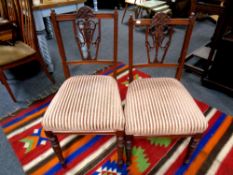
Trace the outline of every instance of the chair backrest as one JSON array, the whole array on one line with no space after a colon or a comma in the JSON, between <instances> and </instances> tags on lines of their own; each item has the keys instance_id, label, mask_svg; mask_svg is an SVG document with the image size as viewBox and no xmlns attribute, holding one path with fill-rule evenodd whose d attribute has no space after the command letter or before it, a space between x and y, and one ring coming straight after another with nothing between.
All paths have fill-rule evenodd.
<instances>
[{"instance_id":1,"label":"chair backrest","mask_svg":"<svg viewBox=\"0 0 233 175\"><path fill-rule=\"evenodd\" d=\"M118 13L116 9L113 13L94 13L91 8L85 6L78 9L77 13L69 14L61 14L57 15L53 10L51 14L51 19L54 29L58 45L59 51L62 61L64 73L66 78L70 77L70 73L68 65L73 64L109 64L117 66L117 61L118 39ZM60 23L65 21L70 22L72 27L73 35L75 37L75 41L81 57L81 59L71 60L67 59L65 50L62 36L60 27ZM113 21L113 31L111 32L113 35L113 43L109 46L113 46L113 58L106 59L104 60L99 57L99 50L102 39L102 35L101 31L102 21L104 19L109 19ZM84 54L84 50L86 50ZM115 77L115 71L114 74Z\"/></svg>"},{"instance_id":2,"label":"chair backrest","mask_svg":"<svg viewBox=\"0 0 233 175\"><path fill-rule=\"evenodd\" d=\"M6 1L7 12L9 21L13 22L18 23L19 17L19 10L17 6L17 0L6 0L5 3Z\"/></svg>"},{"instance_id":3,"label":"chair backrest","mask_svg":"<svg viewBox=\"0 0 233 175\"><path fill-rule=\"evenodd\" d=\"M19 17L20 15L20 24L21 36L21 40L32 48L38 51L39 49L38 42L36 34L34 20L32 12L32 1L30 0L14 0L17 1L17 5L19 10L20 10Z\"/></svg>"},{"instance_id":4,"label":"chair backrest","mask_svg":"<svg viewBox=\"0 0 233 175\"><path fill-rule=\"evenodd\" d=\"M142 67L165 67L176 68L175 76L179 81L182 74L182 70L187 52L192 32L193 27L195 20L195 16L193 15L188 18L170 18L167 14L161 13L156 13L152 19L144 19L134 20L132 16L130 18L128 23L129 37L128 43L129 45L129 67L130 81L134 80L133 79L132 69L137 67L141 68ZM133 53L134 49L134 35L135 27L141 27L145 28L145 55L146 59L145 63L135 64L133 59L134 57ZM181 44L180 53L179 57L175 60L174 59L170 60L166 59L170 47L172 42L176 42L179 39L184 40ZM185 30L183 38L176 38L176 40L172 40L174 37L175 30L174 26L185 26ZM175 45L174 49L178 50L178 48Z\"/></svg>"},{"instance_id":5,"label":"chair backrest","mask_svg":"<svg viewBox=\"0 0 233 175\"><path fill-rule=\"evenodd\" d=\"M5 1L4 0L0 0L0 17L5 18L6 16L6 14L5 7L6 9L5 5Z\"/></svg>"}]
</instances>

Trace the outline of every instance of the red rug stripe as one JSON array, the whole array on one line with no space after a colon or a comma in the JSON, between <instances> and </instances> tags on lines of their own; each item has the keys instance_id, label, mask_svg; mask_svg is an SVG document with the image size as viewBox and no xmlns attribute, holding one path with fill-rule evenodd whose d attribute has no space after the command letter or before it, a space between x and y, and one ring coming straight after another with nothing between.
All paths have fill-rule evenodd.
<instances>
[{"instance_id":1,"label":"red rug stripe","mask_svg":"<svg viewBox=\"0 0 233 175\"><path fill-rule=\"evenodd\" d=\"M232 175L233 173L233 145L231 150L227 155L221 164L216 174L217 175Z\"/></svg>"},{"instance_id":2,"label":"red rug stripe","mask_svg":"<svg viewBox=\"0 0 233 175\"><path fill-rule=\"evenodd\" d=\"M210 106L200 101L195 99L195 101L198 106L203 113L207 111L209 107Z\"/></svg>"},{"instance_id":3,"label":"red rug stripe","mask_svg":"<svg viewBox=\"0 0 233 175\"><path fill-rule=\"evenodd\" d=\"M212 126L217 120L219 117L220 115L221 117L222 113L223 112L217 111L216 112L211 118L208 122L208 127L205 132L204 134L207 133Z\"/></svg>"}]
</instances>

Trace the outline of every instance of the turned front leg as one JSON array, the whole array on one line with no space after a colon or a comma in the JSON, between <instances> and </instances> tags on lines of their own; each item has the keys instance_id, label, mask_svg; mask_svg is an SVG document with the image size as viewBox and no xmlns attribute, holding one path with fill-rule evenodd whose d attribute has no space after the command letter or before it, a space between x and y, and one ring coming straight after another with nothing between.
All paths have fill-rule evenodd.
<instances>
[{"instance_id":1,"label":"turned front leg","mask_svg":"<svg viewBox=\"0 0 233 175\"><path fill-rule=\"evenodd\" d=\"M131 164L132 148L132 146L133 136L129 135L128 134L125 138L126 142L126 147L125 145L126 149L126 164L129 165Z\"/></svg>"},{"instance_id":2,"label":"turned front leg","mask_svg":"<svg viewBox=\"0 0 233 175\"><path fill-rule=\"evenodd\" d=\"M65 164L64 158L62 154L62 150L60 146L59 142L56 135L52 132L50 131L45 131L45 133L51 143L53 149L55 153L59 160L59 161L62 165L63 167L67 166Z\"/></svg>"},{"instance_id":3,"label":"turned front leg","mask_svg":"<svg viewBox=\"0 0 233 175\"><path fill-rule=\"evenodd\" d=\"M123 159L124 145L124 132L117 132L117 145L118 159L118 163L119 167L122 167L123 165Z\"/></svg>"}]
</instances>

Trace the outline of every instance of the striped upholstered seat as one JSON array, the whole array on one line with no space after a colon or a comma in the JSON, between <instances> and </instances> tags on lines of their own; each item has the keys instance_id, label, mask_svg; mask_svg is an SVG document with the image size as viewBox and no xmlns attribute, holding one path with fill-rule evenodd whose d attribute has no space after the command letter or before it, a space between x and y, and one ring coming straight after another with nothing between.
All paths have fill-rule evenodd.
<instances>
[{"instance_id":1,"label":"striped upholstered seat","mask_svg":"<svg viewBox=\"0 0 233 175\"><path fill-rule=\"evenodd\" d=\"M195 103L195 102L191 96L181 83L177 80L173 78L150 78L146 79L142 79L133 81L129 86L126 99L125 115L126 121L126 126L125 131L127 135L141 136L178 135L189 135L198 133L202 133L207 127L207 123L204 116Z\"/></svg>"},{"instance_id":2,"label":"striped upholstered seat","mask_svg":"<svg viewBox=\"0 0 233 175\"><path fill-rule=\"evenodd\" d=\"M124 126L125 120L123 114L121 106L121 102L119 94L118 86L114 78L108 76L92 75L88 76L78 76L72 77L65 81L53 99L46 112L43 118L42 124L45 130L56 132L56 133L61 132L109 132L124 131Z\"/></svg>"}]
</instances>

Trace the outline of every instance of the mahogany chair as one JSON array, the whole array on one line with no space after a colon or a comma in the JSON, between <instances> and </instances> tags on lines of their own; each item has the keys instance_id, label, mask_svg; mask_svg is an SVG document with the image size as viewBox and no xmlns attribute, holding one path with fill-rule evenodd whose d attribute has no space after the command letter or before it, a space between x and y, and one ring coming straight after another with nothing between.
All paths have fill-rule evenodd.
<instances>
[{"instance_id":1,"label":"mahogany chair","mask_svg":"<svg viewBox=\"0 0 233 175\"><path fill-rule=\"evenodd\" d=\"M5 75L4 71L8 69L16 67L35 60L39 62L42 68L46 74L49 79L54 83L54 80L50 74L47 69L47 67L43 60L39 51L39 49L35 31L33 18L31 9L32 5L30 0L7 0L8 14L10 20L12 21L16 20L18 15L20 17L19 24L19 29L21 34L20 36L20 40L16 41L15 45L13 46L4 45L0 45L0 54L1 52L0 61L0 80L6 88L8 92L14 101L16 102L16 99L7 81L6 75Z\"/></svg>"},{"instance_id":2,"label":"mahogany chair","mask_svg":"<svg viewBox=\"0 0 233 175\"><path fill-rule=\"evenodd\" d=\"M180 19L176 18L172 19L163 13L158 13L151 19L134 20L131 15L128 23L129 37L129 66L130 82L126 97L125 109L124 110L126 122L125 128L126 140L126 147L127 163L130 164L132 143L133 137L149 137L153 136L172 137L185 137L192 136L190 144L190 150L187 156L187 163L195 147L199 141L202 134L207 127L207 122L192 97L180 81L185 58L189 44L195 17L185 18ZM134 35L134 31L135 26L144 27L145 29L145 41L145 48L147 57L145 63L135 64L133 60ZM163 68L175 68L175 78L169 77L146 78L146 79L133 80L132 68L142 68L144 67L149 68L161 68L163 71ZM171 58L171 54L167 59L168 52L171 45L172 39L174 36L175 26L181 26L185 27L184 38L180 37L183 41L183 45L181 45L180 54L176 61ZM174 49L179 49L177 44ZM178 38L172 41L177 42Z\"/></svg>"},{"instance_id":3,"label":"mahogany chair","mask_svg":"<svg viewBox=\"0 0 233 175\"><path fill-rule=\"evenodd\" d=\"M112 13L99 13L95 14L89 7L81 7L75 14L64 14L56 15L54 10L51 15L56 38L58 43L59 51L62 59L65 75L67 79L62 85L56 94L48 108L43 118L42 123L46 134L52 143L52 146L62 165L65 166L65 161L56 135L60 133L74 133L83 135L90 134L99 134L104 135L108 134L117 136L118 159L119 166L123 164L124 132L124 124L125 122L117 83L113 77L101 75L78 75L68 78L70 76L68 65L69 63L84 64L109 64L117 66L118 21L118 14L116 10ZM87 57L84 57L81 52L82 60L78 61L73 61L67 62L65 53L64 46L59 26L59 23L64 21L72 23L72 27L77 41L78 49L82 52L81 46L87 46ZM101 40L100 29L101 19L108 19L113 21L114 29L113 33L114 37L113 50L113 59L110 61L102 61L97 59L98 47ZM93 44L96 49L94 56L91 55L90 49ZM77 36L78 31L83 36L82 40ZM94 38L96 31L97 33L97 39ZM113 75L117 75L115 70Z\"/></svg>"}]
</instances>

